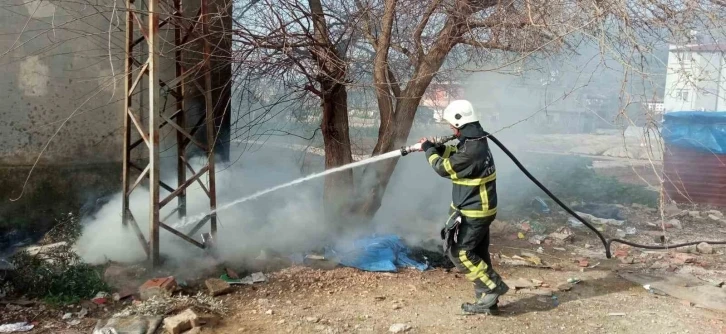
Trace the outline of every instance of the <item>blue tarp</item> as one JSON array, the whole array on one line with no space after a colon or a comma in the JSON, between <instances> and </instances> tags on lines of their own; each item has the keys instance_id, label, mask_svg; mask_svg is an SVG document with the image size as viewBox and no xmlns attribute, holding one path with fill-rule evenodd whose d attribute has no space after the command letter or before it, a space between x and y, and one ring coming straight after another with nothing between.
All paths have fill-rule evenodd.
<instances>
[{"instance_id":1,"label":"blue tarp","mask_svg":"<svg viewBox=\"0 0 726 334\"><path fill-rule=\"evenodd\" d=\"M674 146L719 154L726 154L726 112L668 112L664 116L662 135L666 144Z\"/></svg>"},{"instance_id":2,"label":"blue tarp","mask_svg":"<svg viewBox=\"0 0 726 334\"><path fill-rule=\"evenodd\" d=\"M340 264L344 266L356 268L367 271L382 272L395 272L400 267L413 267L422 271L427 269L429 265L418 262L408 257L408 247L402 242L401 238L395 235L385 235L383 236L374 236L358 239L351 244L340 246L326 250L326 258L337 258Z\"/></svg>"}]
</instances>

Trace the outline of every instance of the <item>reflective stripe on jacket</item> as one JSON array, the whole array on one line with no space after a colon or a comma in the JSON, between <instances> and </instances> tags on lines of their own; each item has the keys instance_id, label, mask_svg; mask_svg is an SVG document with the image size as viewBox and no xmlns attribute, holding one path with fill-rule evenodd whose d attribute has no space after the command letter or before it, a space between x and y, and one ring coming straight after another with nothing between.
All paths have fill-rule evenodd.
<instances>
[{"instance_id":1,"label":"reflective stripe on jacket","mask_svg":"<svg viewBox=\"0 0 726 334\"><path fill-rule=\"evenodd\" d=\"M480 138L465 138L455 146L446 145L432 146L425 152L429 163L440 176L451 179L453 183L451 209L460 211L463 216L473 218L483 218L495 215L497 206L496 181L496 171L492 155L485 136Z\"/></svg>"}]
</instances>

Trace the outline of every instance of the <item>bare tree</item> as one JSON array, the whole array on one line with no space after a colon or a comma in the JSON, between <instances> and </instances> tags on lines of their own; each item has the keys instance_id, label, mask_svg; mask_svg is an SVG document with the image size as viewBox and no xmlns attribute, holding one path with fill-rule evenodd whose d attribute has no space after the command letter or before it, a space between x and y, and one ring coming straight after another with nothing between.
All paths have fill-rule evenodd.
<instances>
[{"instance_id":1,"label":"bare tree","mask_svg":"<svg viewBox=\"0 0 726 334\"><path fill-rule=\"evenodd\" d=\"M318 101L321 109L321 128L324 140L326 169L352 162L351 146L348 123L348 100L346 88L349 69L346 50L353 37L352 26L340 18L330 14L328 8L324 7L320 0L296 1L266 1L251 1L249 11L245 16L236 18L237 28L233 34L239 48L237 60L240 64L238 75L256 84L266 82L286 93L280 95L294 96L302 102ZM352 171L333 174L325 180L326 198L330 200L349 197L353 179Z\"/></svg>"},{"instance_id":2,"label":"bare tree","mask_svg":"<svg viewBox=\"0 0 726 334\"><path fill-rule=\"evenodd\" d=\"M304 3L295 0L254 2L258 10L239 21L235 33L243 47L240 58L249 74L278 77L282 87L292 92L304 92L320 101L322 108L322 126L326 155L326 168L338 166L351 161L350 136L348 128L347 88L368 88L374 91L380 119L377 140L371 154L376 155L394 150L406 143L422 98L436 77L455 78L465 72L515 63L529 57L546 56L562 50L574 50L581 42L597 43L602 53L622 63L628 73L637 72L646 66L643 59L653 51L648 41L679 37L687 27L699 24L716 27L723 17L724 4L705 0L686 4L673 0L642 0L630 1L608 0L584 1L558 0L517 0L499 1L465 0L310 0ZM378 209L397 162L393 159L368 166L356 186L356 198L351 210L363 217L371 218ZM352 184L352 174L347 173L326 181L327 191Z\"/></svg>"}]
</instances>

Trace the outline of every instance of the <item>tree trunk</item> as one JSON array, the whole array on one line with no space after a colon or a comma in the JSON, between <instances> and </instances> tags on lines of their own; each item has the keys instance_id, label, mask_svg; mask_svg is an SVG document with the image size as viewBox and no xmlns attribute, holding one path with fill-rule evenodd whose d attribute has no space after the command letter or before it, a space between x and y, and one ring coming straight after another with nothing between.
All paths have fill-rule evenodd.
<instances>
[{"instance_id":1,"label":"tree trunk","mask_svg":"<svg viewBox=\"0 0 726 334\"><path fill-rule=\"evenodd\" d=\"M372 219L375 214L382 204L382 200L399 158L395 158L368 165L364 169L361 181L359 184L358 201L355 206L354 210L355 214L361 218L368 220ZM413 123L414 115L421 98L411 98L405 100L399 101L396 106L396 116L393 126L389 127L387 133L380 133L376 147L372 155L377 155L398 149L406 144Z\"/></svg>"},{"instance_id":2,"label":"tree trunk","mask_svg":"<svg viewBox=\"0 0 726 334\"><path fill-rule=\"evenodd\" d=\"M324 141L325 159L325 168L328 169L341 166L352 162L352 157L349 130L347 104L347 93L344 85L327 81L320 85L323 89L322 104L323 113L321 126ZM351 197L353 181L353 174L352 169L329 175L325 178L324 194L325 208L328 217L332 218L339 215L340 209L349 203L345 202Z\"/></svg>"},{"instance_id":3,"label":"tree trunk","mask_svg":"<svg viewBox=\"0 0 726 334\"><path fill-rule=\"evenodd\" d=\"M344 55L340 54L330 38L323 7L320 0L307 0L312 13L314 32L314 40L319 44L310 48L311 53L318 66L318 74L316 80L320 85L319 95L321 99L323 112L321 127L324 139L325 161L325 168L328 169L341 166L352 162L352 158L348 124L347 93L345 85L347 73L347 64L344 59ZM353 172L349 170L329 175L325 178L324 195L325 215L327 220L338 220L341 216L340 209L347 205L350 198L353 182Z\"/></svg>"},{"instance_id":4,"label":"tree trunk","mask_svg":"<svg viewBox=\"0 0 726 334\"><path fill-rule=\"evenodd\" d=\"M387 127L381 126L377 143L372 154L377 155L395 150L405 145L411 130L417 109L421 99L432 80L435 73L440 69L446 56L453 45L450 35L442 33L447 38L438 40L436 45L419 64L412 79L397 101L391 125ZM398 159L392 159L369 165L364 169L361 185L367 188L359 190L354 210L355 214L362 218L371 220L382 204L382 200L398 161ZM447 24L445 30L453 28L454 24ZM378 90L378 95L389 93Z\"/></svg>"}]
</instances>

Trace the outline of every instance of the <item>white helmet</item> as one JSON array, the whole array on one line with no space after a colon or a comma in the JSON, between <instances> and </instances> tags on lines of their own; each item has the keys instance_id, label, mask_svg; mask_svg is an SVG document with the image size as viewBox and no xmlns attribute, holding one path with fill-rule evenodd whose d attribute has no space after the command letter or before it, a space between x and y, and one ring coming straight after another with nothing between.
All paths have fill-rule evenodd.
<instances>
[{"instance_id":1,"label":"white helmet","mask_svg":"<svg viewBox=\"0 0 726 334\"><path fill-rule=\"evenodd\" d=\"M466 124L477 122L479 121L474 112L474 108L470 102L466 100L455 100L450 103L445 109L443 113L443 119L456 128L460 128Z\"/></svg>"}]
</instances>

